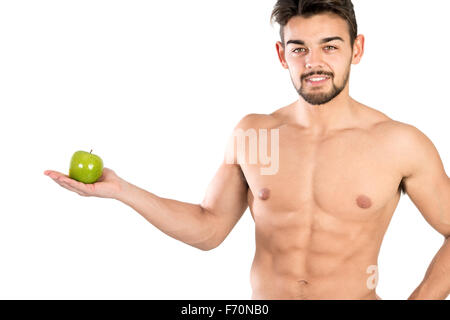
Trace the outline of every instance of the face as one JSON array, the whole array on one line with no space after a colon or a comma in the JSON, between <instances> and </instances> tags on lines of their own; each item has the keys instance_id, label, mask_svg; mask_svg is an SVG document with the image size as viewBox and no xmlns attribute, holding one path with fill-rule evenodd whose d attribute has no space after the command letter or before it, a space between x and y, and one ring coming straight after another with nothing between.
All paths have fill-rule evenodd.
<instances>
[{"instance_id":1,"label":"face","mask_svg":"<svg viewBox=\"0 0 450 320\"><path fill-rule=\"evenodd\" d=\"M350 37L346 21L337 15L329 13L324 13L307 18L301 17L291 18L284 29L284 38L285 44L283 49L281 42L277 42L277 52L283 67L289 69L292 82L296 90L305 101L312 105L320 105L328 103L340 94L345 88L348 95L348 82L352 63L358 64L362 55L364 39L362 35L358 36L352 49L350 45ZM323 81L310 80L311 75L315 78L326 77Z\"/></svg>"}]
</instances>

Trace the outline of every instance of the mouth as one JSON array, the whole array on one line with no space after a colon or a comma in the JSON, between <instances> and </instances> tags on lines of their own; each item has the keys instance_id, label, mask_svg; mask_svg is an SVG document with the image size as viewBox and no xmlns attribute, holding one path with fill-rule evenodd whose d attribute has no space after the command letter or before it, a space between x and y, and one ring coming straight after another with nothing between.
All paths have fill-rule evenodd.
<instances>
[{"instance_id":1,"label":"mouth","mask_svg":"<svg viewBox=\"0 0 450 320\"><path fill-rule=\"evenodd\" d=\"M321 85L325 83L329 80L330 80L330 77L326 76L315 76L307 78L306 79L306 83L307 83L312 86L317 86Z\"/></svg>"}]
</instances>

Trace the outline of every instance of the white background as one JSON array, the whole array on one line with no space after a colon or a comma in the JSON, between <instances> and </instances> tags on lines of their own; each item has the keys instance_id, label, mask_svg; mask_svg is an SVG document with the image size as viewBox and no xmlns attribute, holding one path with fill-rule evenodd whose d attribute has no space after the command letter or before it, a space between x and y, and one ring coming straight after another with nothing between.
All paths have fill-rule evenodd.
<instances>
[{"instance_id":1,"label":"white background","mask_svg":"<svg viewBox=\"0 0 450 320\"><path fill-rule=\"evenodd\" d=\"M157 195L191 203L200 203L223 157L226 141L237 122L247 113L269 113L298 99L288 73L280 66L275 49L279 27L270 25L269 18L276 0L116 1L27 1L0 1L0 130L2 174L0 212L0 299L251 299L249 274L254 252L254 225L248 210L221 246L206 253L166 236L128 206L111 199L85 198L60 187L43 173L47 168L67 173L71 155L78 150L95 151L119 176ZM360 64L351 67L351 97L385 113L394 119L416 126L434 142L448 171L450 165L448 79L450 73L448 31L450 27L448 1L395 0L354 0L359 30L366 38L365 54ZM421 281L431 260L442 244L444 238L429 226L407 196L403 196L386 234L380 253L378 294L384 299L406 299Z\"/></svg>"}]
</instances>

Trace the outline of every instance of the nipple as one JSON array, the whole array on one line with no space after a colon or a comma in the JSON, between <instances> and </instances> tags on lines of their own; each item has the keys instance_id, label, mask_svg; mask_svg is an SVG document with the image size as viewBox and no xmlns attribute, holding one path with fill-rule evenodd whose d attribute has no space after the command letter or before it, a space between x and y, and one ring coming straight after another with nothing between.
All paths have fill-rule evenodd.
<instances>
[{"instance_id":1,"label":"nipple","mask_svg":"<svg viewBox=\"0 0 450 320\"><path fill-rule=\"evenodd\" d=\"M264 188L259 191L258 196L261 200L267 200L270 196L270 190L268 188Z\"/></svg>"},{"instance_id":2,"label":"nipple","mask_svg":"<svg viewBox=\"0 0 450 320\"><path fill-rule=\"evenodd\" d=\"M357 197L356 202L359 207L365 209L370 208L372 205L371 199L368 197L364 195L361 195Z\"/></svg>"}]
</instances>

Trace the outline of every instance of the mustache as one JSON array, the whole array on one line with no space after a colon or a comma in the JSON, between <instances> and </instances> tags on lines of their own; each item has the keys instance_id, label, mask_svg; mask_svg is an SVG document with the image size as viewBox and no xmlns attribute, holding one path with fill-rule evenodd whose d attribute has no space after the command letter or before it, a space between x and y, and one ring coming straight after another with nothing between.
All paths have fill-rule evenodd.
<instances>
[{"instance_id":1,"label":"mustache","mask_svg":"<svg viewBox=\"0 0 450 320\"><path fill-rule=\"evenodd\" d=\"M303 80L309 77L316 75L320 75L327 76L331 78L333 77L333 75L329 73L322 71L316 71L318 72L310 73L308 74L303 76L302 79Z\"/></svg>"}]
</instances>

